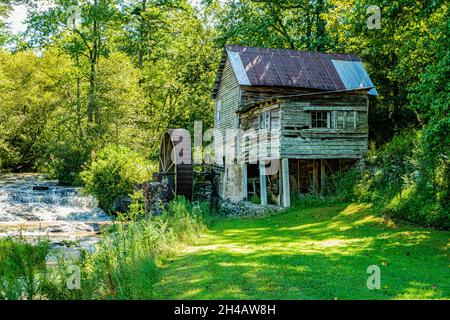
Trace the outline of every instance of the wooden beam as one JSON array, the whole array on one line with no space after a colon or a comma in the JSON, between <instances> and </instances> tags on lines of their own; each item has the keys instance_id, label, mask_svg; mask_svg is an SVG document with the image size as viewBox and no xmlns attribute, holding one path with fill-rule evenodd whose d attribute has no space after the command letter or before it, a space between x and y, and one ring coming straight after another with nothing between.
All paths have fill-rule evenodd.
<instances>
[{"instance_id":1,"label":"wooden beam","mask_svg":"<svg viewBox=\"0 0 450 320\"><path fill-rule=\"evenodd\" d=\"M282 189L281 187L282 193L282 201L283 207L290 207L290 187L289 166L289 159L285 158L281 160L281 167L282 185Z\"/></svg>"},{"instance_id":2,"label":"wooden beam","mask_svg":"<svg viewBox=\"0 0 450 320\"><path fill-rule=\"evenodd\" d=\"M261 160L259 162L259 166L260 184L260 188L261 204L263 205L267 205L267 196L266 183L265 166L265 162Z\"/></svg>"},{"instance_id":3,"label":"wooden beam","mask_svg":"<svg viewBox=\"0 0 450 320\"><path fill-rule=\"evenodd\" d=\"M243 200L246 201L248 200L248 188L247 175L248 177L247 165L245 162L242 166L242 171L241 169L242 175L242 188Z\"/></svg>"},{"instance_id":4,"label":"wooden beam","mask_svg":"<svg viewBox=\"0 0 450 320\"><path fill-rule=\"evenodd\" d=\"M318 193L319 185L319 180L318 167L318 163L317 159L314 159L313 162L313 191L314 193Z\"/></svg>"},{"instance_id":5,"label":"wooden beam","mask_svg":"<svg viewBox=\"0 0 450 320\"><path fill-rule=\"evenodd\" d=\"M279 160L279 164L278 181L279 190L278 199L278 205L281 206L283 205L283 184L281 168L282 168L282 162L283 161Z\"/></svg>"},{"instance_id":6,"label":"wooden beam","mask_svg":"<svg viewBox=\"0 0 450 320\"><path fill-rule=\"evenodd\" d=\"M320 174L320 193L323 195L325 193L326 175L325 160L321 159L320 161L321 165Z\"/></svg>"}]
</instances>

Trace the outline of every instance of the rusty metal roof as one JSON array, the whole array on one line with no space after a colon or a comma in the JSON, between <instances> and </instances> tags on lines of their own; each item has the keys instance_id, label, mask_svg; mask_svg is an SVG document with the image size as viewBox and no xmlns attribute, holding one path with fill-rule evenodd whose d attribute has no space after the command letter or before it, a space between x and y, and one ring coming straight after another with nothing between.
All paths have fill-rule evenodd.
<instances>
[{"instance_id":1,"label":"rusty metal roof","mask_svg":"<svg viewBox=\"0 0 450 320\"><path fill-rule=\"evenodd\" d=\"M224 66L228 58L230 62L239 84L245 86L270 86L302 88L323 91L356 89L352 85L361 83L373 85L363 67L364 72L357 72L346 73L342 71L342 67L347 65L339 64L339 73L336 67L336 61L343 61L356 62L362 66L361 60L358 55L342 54L337 54L281 49L262 48L233 45L227 45L220 64L212 94L214 98L216 97L219 87ZM350 62L349 66L353 67L355 65ZM365 77L362 79L355 77Z\"/></svg>"}]
</instances>

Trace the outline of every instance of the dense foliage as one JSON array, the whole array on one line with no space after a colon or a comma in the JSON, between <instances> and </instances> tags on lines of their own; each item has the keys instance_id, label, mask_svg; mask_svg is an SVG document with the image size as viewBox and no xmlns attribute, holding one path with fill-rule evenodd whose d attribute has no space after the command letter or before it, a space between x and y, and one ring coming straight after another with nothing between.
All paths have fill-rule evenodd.
<instances>
[{"instance_id":1,"label":"dense foliage","mask_svg":"<svg viewBox=\"0 0 450 320\"><path fill-rule=\"evenodd\" d=\"M47 270L46 263L46 258L50 250L49 244L43 240L34 245L28 243L20 239L5 238L7 239L0 239L0 299L16 300L22 298L26 298L31 300L39 294L44 286L41 278L45 278Z\"/></svg>"},{"instance_id":2,"label":"dense foliage","mask_svg":"<svg viewBox=\"0 0 450 320\"><path fill-rule=\"evenodd\" d=\"M72 6L76 2L57 0L53 6L42 8L33 1L29 2L27 26L27 32L0 51L0 99L2 103L0 111L0 165L3 169L48 171L65 183L80 184L79 173L91 160L92 151L97 151L110 143L126 146L148 158L154 158L157 153L161 133L169 127L193 127L194 120L204 120L206 127L212 124L211 113L213 106L209 93L219 55L212 45L214 30L208 26L199 12L184 1L98 1L78 1L82 18L81 23L75 30L66 24ZM6 37L9 32L2 23L0 33Z\"/></svg>"},{"instance_id":3,"label":"dense foliage","mask_svg":"<svg viewBox=\"0 0 450 320\"><path fill-rule=\"evenodd\" d=\"M126 147L146 159L156 159L160 135L166 128L181 127L192 129L195 120L204 121L204 128L211 127L213 120L213 105L210 96L221 48L225 43L335 52L355 53L360 55L380 95L371 100L369 116L369 138L377 150L376 163L369 159L369 167L382 175L371 178L367 185L379 194L392 187L401 193L389 209L398 216L427 225L443 225L448 217L449 197L450 118L449 113L449 1L371 0L258 0L222 1L152 0L55 0L53 5L42 7L37 0L29 0L28 5L27 33L15 34L4 21L14 7L12 1L3 1L0 5L0 129L0 169L48 171L67 184L81 184L80 171L96 168L92 155L110 144ZM380 28L368 28L372 13L368 9L371 4L381 8ZM71 6L76 4L81 8L80 25L67 24ZM418 131L414 142L406 142L409 130ZM413 208L424 200L425 204L417 215ZM413 182L404 184L405 175L414 175ZM97 186L92 191L100 195L105 190ZM107 208L111 201L101 200ZM401 136L386 146L397 135ZM366 200L375 201L371 195Z\"/></svg>"},{"instance_id":4,"label":"dense foliage","mask_svg":"<svg viewBox=\"0 0 450 320\"><path fill-rule=\"evenodd\" d=\"M389 143L377 150L373 150L365 162L365 167L336 174L333 178L331 195L340 201L356 201L372 203L378 206L385 215L394 219L407 221L429 227L444 229L450 229L450 213L448 203L449 199L448 174L441 171L448 170L448 163L440 161L440 166L432 168L433 164L429 163L427 157L423 157L424 150L422 149L423 137L421 133L416 131L409 131L397 136Z\"/></svg>"},{"instance_id":5,"label":"dense foliage","mask_svg":"<svg viewBox=\"0 0 450 320\"><path fill-rule=\"evenodd\" d=\"M100 207L107 211L113 210L114 201L121 198L129 196L133 193L134 188L137 184L142 183L151 179L151 164L140 155L122 146L108 145L93 157L92 162L88 168L81 173L86 192L92 194L98 199Z\"/></svg>"}]
</instances>

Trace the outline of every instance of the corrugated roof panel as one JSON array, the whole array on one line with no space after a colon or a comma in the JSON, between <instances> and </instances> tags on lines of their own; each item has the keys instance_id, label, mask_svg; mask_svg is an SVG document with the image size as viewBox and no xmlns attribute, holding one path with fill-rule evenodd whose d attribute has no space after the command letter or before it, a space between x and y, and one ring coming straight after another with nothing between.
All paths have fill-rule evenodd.
<instances>
[{"instance_id":1,"label":"corrugated roof panel","mask_svg":"<svg viewBox=\"0 0 450 320\"><path fill-rule=\"evenodd\" d=\"M346 88L345 87L340 78L334 66L331 61L332 60L322 60L323 63L327 72L330 77L331 82L332 80L333 85L336 90L343 90Z\"/></svg>"},{"instance_id":2,"label":"corrugated roof panel","mask_svg":"<svg viewBox=\"0 0 450 320\"><path fill-rule=\"evenodd\" d=\"M233 69L239 84L242 85L246 85L250 86L251 84L246 72L242 61L238 52L228 51L228 54L229 60Z\"/></svg>"},{"instance_id":3,"label":"corrugated roof panel","mask_svg":"<svg viewBox=\"0 0 450 320\"><path fill-rule=\"evenodd\" d=\"M333 65L338 73L340 78L344 85L347 90L354 89L362 88L366 88L373 87L368 93L372 95L379 95L368 75L362 63L358 61L352 61L332 60Z\"/></svg>"},{"instance_id":4,"label":"corrugated roof panel","mask_svg":"<svg viewBox=\"0 0 450 320\"><path fill-rule=\"evenodd\" d=\"M358 56L349 54L339 54L279 49L249 47L236 45L226 45L226 51L240 84L255 86L281 86L316 89L330 91L334 90L357 89L361 87L374 87ZM221 71L219 69L212 94L216 94L220 83ZM377 94L376 89L370 89L369 94ZM221 68L225 65L222 60Z\"/></svg>"}]
</instances>

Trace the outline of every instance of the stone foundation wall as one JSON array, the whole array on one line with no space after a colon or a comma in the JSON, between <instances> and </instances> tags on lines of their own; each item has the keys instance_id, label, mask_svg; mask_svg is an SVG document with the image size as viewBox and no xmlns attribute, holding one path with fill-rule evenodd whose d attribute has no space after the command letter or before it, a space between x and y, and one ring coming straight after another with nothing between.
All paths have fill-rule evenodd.
<instances>
[{"instance_id":1,"label":"stone foundation wall","mask_svg":"<svg viewBox=\"0 0 450 320\"><path fill-rule=\"evenodd\" d=\"M161 214L165 208L167 208L169 201L170 197L170 193L169 186L166 182L147 182L138 186L138 189L142 190L144 197L145 211L152 214L157 215Z\"/></svg>"},{"instance_id":2,"label":"stone foundation wall","mask_svg":"<svg viewBox=\"0 0 450 320\"><path fill-rule=\"evenodd\" d=\"M259 204L255 204L250 202L242 201L238 202L234 202L229 200L221 200L219 203L219 212L224 215L229 216L264 216L269 214L278 212L282 211L282 208L277 206L271 205L264 206Z\"/></svg>"},{"instance_id":3,"label":"stone foundation wall","mask_svg":"<svg viewBox=\"0 0 450 320\"><path fill-rule=\"evenodd\" d=\"M220 180L220 175L216 175L210 178L204 179L195 183L194 188L193 201L206 202L210 204L211 210L220 214L227 216L262 216L282 210L280 207L271 205L263 206L262 205L244 201L232 201L219 196L217 181ZM143 191L146 212L157 215L162 213L162 212L168 205L170 197L170 193L168 184L163 182L149 182L138 186L138 189Z\"/></svg>"}]
</instances>

